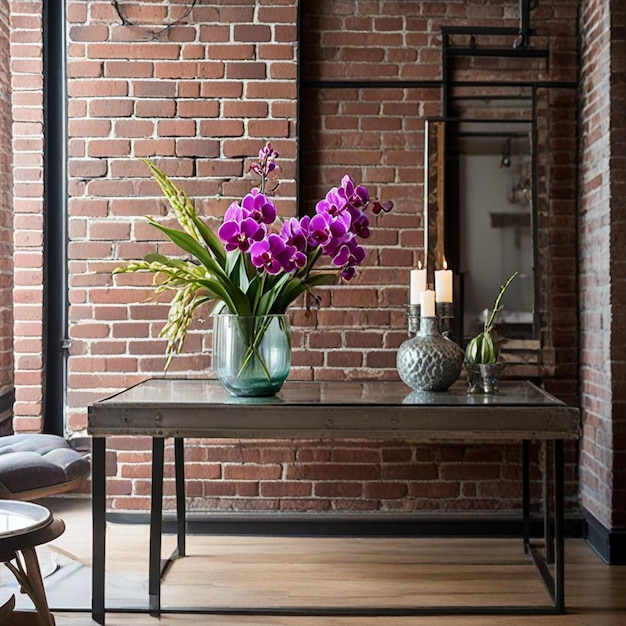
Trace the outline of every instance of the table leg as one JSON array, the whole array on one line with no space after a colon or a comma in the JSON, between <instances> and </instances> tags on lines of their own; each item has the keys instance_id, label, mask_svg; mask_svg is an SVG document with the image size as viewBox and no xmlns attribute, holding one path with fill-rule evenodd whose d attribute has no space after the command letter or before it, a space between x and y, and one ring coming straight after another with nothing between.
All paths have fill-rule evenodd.
<instances>
[{"instance_id":1,"label":"table leg","mask_svg":"<svg viewBox=\"0 0 626 626\"><path fill-rule=\"evenodd\" d=\"M93 437L92 442L92 619L99 624L104 625L105 621L105 586L106 496L106 439L102 437Z\"/></svg>"},{"instance_id":2,"label":"table leg","mask_svg":"<svg viewBox=\"0 0 626 626\"><path fill-rule=\"evenodd\" d=\"M174 443L175 467L176 499L177 539L178 556L184 557L186 553L186 513L185 490L184 461L184 438L175 438Z\"/></svg>"},{"instance_id":3,"label":"table leg","mask_svg":"<svg viewBox=\"0 0 626 626\"><path fill-rule=\"evenodd\" d=\"M552 452L553 442L545 441L544 446L543 473L543 490L544 512L544 546L547 563L552 564L554 561L554 548L553 539L552 516L550 492L550 456Z\"/></svg>"},{"instance_id":4,"label":"table leg","mask_svg":"<svg viewBox=\"0 0 626 626\"><path fill-rule=\"evenodd\" d=\"M529 548L531 526L530 521L530 470L529 453L530 443L527 439L522 442L522 507L523 517L522 521L523 529L523 548L525 553L528 554Z\"/></svg>"},{"instance_id":5,"label":"table leg","mask_svg":"<svg viewBox=\"0 0 626 626\"><path fill-rule=\"evenodd\" d=\"M162 519L163 495L164 463L164 437L154 437L153 442L151 500L150 525L149 570L149 613L154 617L160 616L160 585L161 563Z\"/></svg>"},{"instance_id":6,"label":"table leg","mask_svg":"<svg viewBox=\"0 0 626 626\"><path fill-rule=\"evenodd\" d=\"M565 506L564 479L564 444L562 440L556 440L554 443L554 518L554 565L555 579L554 602L556 608L563 612L565 611L564 588L564 510Z\"/></svg>"}]
</instances>

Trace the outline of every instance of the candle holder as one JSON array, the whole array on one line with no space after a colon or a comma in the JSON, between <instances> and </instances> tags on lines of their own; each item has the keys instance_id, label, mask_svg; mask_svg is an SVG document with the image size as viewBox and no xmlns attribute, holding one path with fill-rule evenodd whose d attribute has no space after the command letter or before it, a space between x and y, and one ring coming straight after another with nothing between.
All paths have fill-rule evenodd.
<instances>
[{"instance_id":1,"label":"candle holder","mask_svg":"<svg viewBox=\"0 0 626 626\"><path fill-rule=\"evenodd\" d=\"M419 304L408 304L407 307L407 324L409 337L413 337L418 333L420 326L420 322L421 308Z\"/></svg>"},{"instance_id":2,"label":"candle holder","mask_svg":"<svg viewBox=\"0 0 626 626\"><path fill-rule=\"evenodd\" d=\"M452 321L454 317L454 310L453 303L449 302L436 302L436 314L440 321L440 329L443 335L447 337L452 333Z\"/></svg>"},{"instance_id":3,"label":"candle holder","mask_svg":"<svg viewBox=\"0 0 626 626\"><path fill-rule=\"evenodd\" d=\"M442 335L439 329L439 317L421 317L420 322L419 332L413 337L405 341L400 347L397 354L397 368L401 379L410 387L415 390L428 391L445 391L456 381L460 374L464 356L463 350L454 342Z\"/></svg>"}]
</instances>

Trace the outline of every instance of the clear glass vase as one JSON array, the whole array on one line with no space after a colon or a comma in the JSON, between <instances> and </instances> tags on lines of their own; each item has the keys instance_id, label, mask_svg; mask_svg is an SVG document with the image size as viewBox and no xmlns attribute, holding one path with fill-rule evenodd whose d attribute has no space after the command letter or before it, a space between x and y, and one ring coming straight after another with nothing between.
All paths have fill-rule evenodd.
<instances>
[{"instance_id":1,"label":"clear glass vase","mask_svg":"<svg viewBox=\"0 0 626 626\"><path fill-rule=\"evenodd\" d=\"M272 396L281 388L289 373L291 362L291 335L289 319L286 314L261 316L242 316L230 314L221 314L214 317L213 336L213 368L218 379L228 392L234 395L251 397Z\"/></svg>"}]
</instances>

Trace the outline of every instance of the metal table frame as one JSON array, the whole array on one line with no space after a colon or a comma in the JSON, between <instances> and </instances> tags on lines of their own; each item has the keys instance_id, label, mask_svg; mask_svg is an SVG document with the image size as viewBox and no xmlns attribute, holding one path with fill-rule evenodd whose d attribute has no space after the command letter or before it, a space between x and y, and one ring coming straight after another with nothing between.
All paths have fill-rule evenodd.
<instances>
[{"instance_id":1,"label":"metal table frame","mask_svg":"<svg viewBox=\"0 0 626 626\"><path fill-rule=\"evenodd\" d=\"M89 407L89 432L93 435L92 454L93 570L92 577L92 619L104 625L106 612L148 612L154 616L167 613L251 615L326 616L515 615L563 613L565 609L564 588L564 441L580 437L579 413L530 383L505 383L499 396L466 396L463 388L437 394L411 394L402 383L386 382L287 383L279 397L232 404L215 381L164 379L151 379ZM452 441L470 443L518 440L522 445L522 505L523 551L531 557L544 583L550 599L550 605L532 606L329 607L249 607L161 608L161 576L173 559L186 555L185 534L184 437L220 439L390 439L423 442ZM147 609L105 608L106 492L106 436L152 436L152 477L149 564L149 601ZM177 547L169 559L161 561L165 437L174 439L177 539ZM542 498L544 517L543 541L530 540L530 441L545 442ZM193 400L197 393L215 396L204 401ZM307 392L316 391L312 398L307 400Z\"/></svg>"}]
</instances>

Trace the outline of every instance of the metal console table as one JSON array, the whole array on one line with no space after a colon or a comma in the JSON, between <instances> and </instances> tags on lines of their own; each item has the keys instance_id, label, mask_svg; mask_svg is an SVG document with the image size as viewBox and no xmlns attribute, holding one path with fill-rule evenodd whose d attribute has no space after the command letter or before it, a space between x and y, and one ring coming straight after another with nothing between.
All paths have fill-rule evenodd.
<instances>
[{"instance_id":1,"label":"metal console table","mask_svg":"<svg viewBox=\"0 0 626 626\"><path fill-rule=\"evenodd\" d=\"M149 436L153 442L149 572L149 609L150 614L190 612L212 614L312 615L369 615L386 616L450 614L539 614L564 612L564 471L563 442L580 438L579 410L567 405L529 382L504 382L496 395L469 395L461 384L444 393L411 392L402 382L288 382L275 398L245 399L229 396L215 380L154 378L148 380L89 406L88 429L92 436L93 544L92 618L103 625L106 611L105 600L106 475L105 470L106 436ZM357 439L479 443L499 441L521 442L523 452L522 489L523 547L536 566L552 601L546 606L424 607L317 607L162 609L160 598L164 438L174 438L177 524L177 548L171 558L185 555L185 509L183 444L186 437L218 439ZM543 505L545 518L543 542L530 540L529 442L542 440L553 447L552 490L544 473Z\"/></svg>"}]
</instances>

